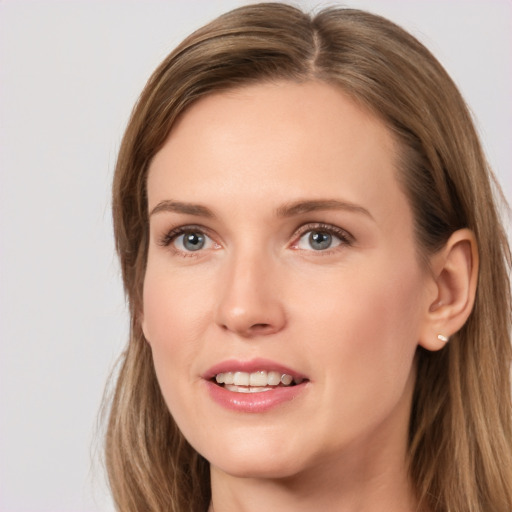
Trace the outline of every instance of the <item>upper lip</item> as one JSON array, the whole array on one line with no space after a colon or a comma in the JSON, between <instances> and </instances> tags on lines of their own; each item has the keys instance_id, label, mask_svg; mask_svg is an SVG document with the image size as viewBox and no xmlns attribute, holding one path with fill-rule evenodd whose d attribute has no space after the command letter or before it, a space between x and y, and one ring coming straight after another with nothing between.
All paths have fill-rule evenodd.
<instances>
[{"instance_id":1,"label":"upper lip","mask_svg":"<svg viewBox=\"0 0 512 512\"><path fill-rule=\"evenodd\" d=\"M209 380L213 378L219 373L223 373L240 371L250 373L258 371L277 371L283 374L288 374L295 378L307 379L307 377L301 373L284 365L271 360L261 358L258 358L247 361L243 361L232 359L221 362L208 369L202 376L204 379Z\"/></svg>"}]
</instances>

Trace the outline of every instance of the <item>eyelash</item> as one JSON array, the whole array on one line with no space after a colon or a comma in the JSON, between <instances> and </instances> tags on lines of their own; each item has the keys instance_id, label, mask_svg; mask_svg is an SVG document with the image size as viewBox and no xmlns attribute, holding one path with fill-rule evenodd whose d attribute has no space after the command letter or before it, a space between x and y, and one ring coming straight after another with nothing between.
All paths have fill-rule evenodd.
<instances>
[{"instance_id":1,"label":"eyelash","mask_svg":"<svg viewBox=\"0 0 512 512\"><path fill-rule=\"evenodd\" d=\"M171 244L180 236L189 233L197 233L202 234L206 236L211 239L212 238L208 235L208 231L205 227L198 225L185 225L187 226L182 226L172 229L163 236L158 242L158 244L164 247L171 247ZM192 251L182 251L174 247L173 252L189 257L190 256L198 256Z\"/></svg>"},{"instance_id":2,"label":"eyelash","mask_svg":"<svg viewBox=\"0 0 512 512\"><path fill-rule=\"evenodd\" d=\"M301 226L294 232L293 237L294 242L289 246L295 250L303 250L297 246L303 236L309 232L316 232L325 233L335 237L340 240L340 244L334 247L316 251L310 250L321 255L327 255L345 246L351 246L354 242L354 238L350 233L343 229L333 225L322 223L308 223ZM173 242L180 236L189 233L195 233L202 234L212 239L208 234L209 230L202 226L198 225L188 225L170 229L157 243L164 247L170 247ZM193 251L184 251L174 248L172 252L188 257L199 256ZM199 249L197 252L200 253Z\"/></svg>"},{"instance_id":3,"label":"eyelash","mask_svg":"<svg viewBox=\"0 0 512 512\"><path fill-rule=\"evenodd\" d=\"M301 226L294 234L294 241L291 247L297 250L302 250L297 246L303 236L309 232L313 232L326 233L339 239L340 243L339 245L322 250L315 251L312 249L310 250L320 255L328 255L344 247L351 246L354 242L354 238L348 231L333 225L322 223L309 223Z\"/></svg>"}]
</instances>

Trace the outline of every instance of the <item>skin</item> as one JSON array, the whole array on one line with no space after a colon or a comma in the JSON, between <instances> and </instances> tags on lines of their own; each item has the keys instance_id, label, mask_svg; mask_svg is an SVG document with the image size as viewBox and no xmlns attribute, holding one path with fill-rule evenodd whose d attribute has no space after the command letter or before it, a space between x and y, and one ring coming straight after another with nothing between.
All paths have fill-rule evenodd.
<instances>
[{"instance_id":1,"label":"skin","mask_svg":"<svg viewBox=\"0 0 512 512\"><path fill-rule=\"evenodd\" d=\"M452 252L447 248L431 273L420 263L414 238L412 211L396 177L397 148L386 126L334 87L320 82L294 83L283 82L256 85L209 96L194 104L174 127L170 137L151 163L147 186L150 217L150 242L144 286L142 327L153 353L156 372L166 403L185 437L211 464L213 509L219 512L271 509L301 511L413 511L414 500L406 469L408 423L415 375L414 357L419 343L436 350L442 346L436 337L450 317L443 303L454 302L448 285L443 288L444 265ZM244 361L262 357L290 367L310 379L297 399L262 413L242 413L225 409L211 399L201 376L213 365L231 358ZM169 233L183 225L207 235L204 249L187 252L178 233L173 240ZM310 231L327 231L317 223L343 231L343 240L334 233L332 247L315 251L307 241ZM298 202L323 200L344 202L345 207L324 207L307 212L296 209L283 216L283 209ZM472 258L466 235L453 242L462 265ZM171 201L207 207L211 215L198 208L178 212L164 206Z\"/></svg>"}]
</instances>

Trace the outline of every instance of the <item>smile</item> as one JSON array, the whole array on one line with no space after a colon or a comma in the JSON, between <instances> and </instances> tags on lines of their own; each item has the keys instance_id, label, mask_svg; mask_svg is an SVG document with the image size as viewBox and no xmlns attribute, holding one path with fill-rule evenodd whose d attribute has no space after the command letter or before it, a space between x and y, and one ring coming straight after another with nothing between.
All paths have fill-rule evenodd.
<instances>
[{"instance_id":1,"label":"smile","mask_svg":"<svg viewBox=\"0 0 512 512\"><path fill-rule=\"evenodd\" d=\"M215 376L215 382L231 392L244 393L255 393L271 391L277 387L284 387L293 386L301 383L305 380L301 377L294 377L289 374L276 371L270 371L260 370L251 373L242 371L219 373Z\"/></svg>"},{"instance_id":2,"label":"smile","mask_svg":"<svg viewBox=\"0 0 512 512\"><path fill-rule=\"evenodd\" d=\"M231 360L220 363L212 367L202 375L209 395L214 402L225 409L239 413L264 413L274 409L287 402L294 402L302 396L307 396L309 392L310 380L303 374L276 362L261 358L249 361Z\"/></svg>"}]
</instances>

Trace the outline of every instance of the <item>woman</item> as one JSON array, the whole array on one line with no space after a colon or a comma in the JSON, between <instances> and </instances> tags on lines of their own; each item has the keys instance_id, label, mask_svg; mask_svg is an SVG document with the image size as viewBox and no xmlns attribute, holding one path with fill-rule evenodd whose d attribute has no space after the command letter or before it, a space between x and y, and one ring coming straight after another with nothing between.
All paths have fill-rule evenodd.
<instances>
[{"instance_id":1,"label":"woman","mask_svg":"<svg viewBox=\"0 0 512 512\"><path fill-rule=\"evenodd\" d=\"M113 192L115 236L131 311L131 338L121 363L110 415L106 452L111 486L119 511L214 510L218 512L273 507L283 510L507 511L512 508L509 249L493 197L492 180L467 109L453 82L432 55L411 36L385 19L356 10L330 9L311 17L285 4L261 4L233 10L188 37L155 71L135 107L119 153Z\"/></svg>"}]
</instances>

